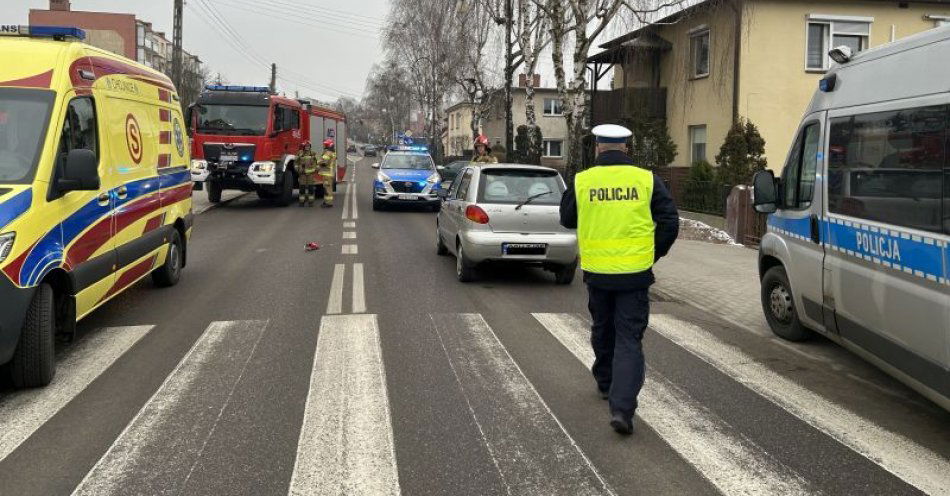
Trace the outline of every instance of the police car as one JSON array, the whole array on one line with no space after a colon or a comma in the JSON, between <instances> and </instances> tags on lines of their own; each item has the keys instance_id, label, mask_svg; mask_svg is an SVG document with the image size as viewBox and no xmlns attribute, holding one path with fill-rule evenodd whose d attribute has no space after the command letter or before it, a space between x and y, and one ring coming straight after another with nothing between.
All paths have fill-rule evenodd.
<instances>
[{"instance_id":1,"label":"police car","mask_svg":"<svg viewBox=\"0 0 950 496\"><path fill-rule=\"evenodd\" d=\"M373 197L373 210L379 210L387 205L398 204L423 206L435 211L439 210L441 203L438 193L440 189L441 178L426 146L418 145L396 145L388 148L388 152L380 163L375 163L371 166L378 171L374 180Z\"/></svg>"}]
</instances>

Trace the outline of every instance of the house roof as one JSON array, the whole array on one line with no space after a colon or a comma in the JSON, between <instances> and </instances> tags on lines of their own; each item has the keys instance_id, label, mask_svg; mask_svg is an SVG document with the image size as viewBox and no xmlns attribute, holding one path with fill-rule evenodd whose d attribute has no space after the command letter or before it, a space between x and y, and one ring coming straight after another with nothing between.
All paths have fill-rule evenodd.
<instances>
[{"instance_id":1,"label":"house roof","mask_svg":"<svg viewBox=\"0 0 950 496\"><path fill-rule=\"evenodd\" d=\"M700 9L714 8L718 7L721 2L718 0L701 0L688 7L682 9L672 14L653 22L653 24L647 25L601 44L599 48L610 49L617 48L625 43L636 39L643 36L648 33L652 33L656 28L656 24L667 24L672 23ZM914 3L950 5L950 0L914 0ZM894 3L893 0L852 0L856 2L881 3ZM602 54L598 54L592 57L596 57ZM592 62L589 58L588 62ZM642 48L649 48L645 46Z\"/></svg>"}]
</instances>

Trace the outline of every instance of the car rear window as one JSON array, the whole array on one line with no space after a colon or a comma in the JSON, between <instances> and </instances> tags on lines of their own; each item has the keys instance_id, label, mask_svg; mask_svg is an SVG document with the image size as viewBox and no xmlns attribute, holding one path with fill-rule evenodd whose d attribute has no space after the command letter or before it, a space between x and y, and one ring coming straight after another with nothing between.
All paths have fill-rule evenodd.
<instances>
[{"instance_id":1,"label":"car rear window","mask_svg":"<svg viewBox=\"0 0 950 496\"><path fill-rule=\"evenodd\" d=\"M511 169L491 169L483 170L481 175L477 201L481 203L508 204L515 204L520 203L533 196L532 205L559 205L564 189L560 176L556 171L534 170L509 168Z\"/></svg>"}]
</instances>

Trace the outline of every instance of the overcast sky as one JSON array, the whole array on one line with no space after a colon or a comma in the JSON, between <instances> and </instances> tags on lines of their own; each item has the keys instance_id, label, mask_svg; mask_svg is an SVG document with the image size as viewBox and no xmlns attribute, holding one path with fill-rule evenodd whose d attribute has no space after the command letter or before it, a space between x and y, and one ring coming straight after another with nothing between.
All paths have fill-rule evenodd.
<instances>
[{"instance_id":1,"label":"overcast sky","mask_svg":"<svg viewBox=\"0 0 950 496\"><path fill-rule=\"evenodd\" d=\"M331 101L341 96L357 97L362 93L365 81L373 63L382 58L379 38L380 28L388 11L388 0L187 0L184 15L183 43L185 50L199 56L213 74L220 72L231 84L265 85L269 83L269 68L264 63L276 62L278 66L278 89L290 94L299 89L301 94ZM105 11L135 14L137 18L153 23L153 29L166 32L168 39L172 37L172 0L72 0L72 10ZM0 24L27 24L29 8L47 9L49 0L0 0ZM209 6L232 28L241 41L235 42L232 36L225 35L208 10ZM247 51L240 43L252 48Z\"/></svg>"}]
</instances>

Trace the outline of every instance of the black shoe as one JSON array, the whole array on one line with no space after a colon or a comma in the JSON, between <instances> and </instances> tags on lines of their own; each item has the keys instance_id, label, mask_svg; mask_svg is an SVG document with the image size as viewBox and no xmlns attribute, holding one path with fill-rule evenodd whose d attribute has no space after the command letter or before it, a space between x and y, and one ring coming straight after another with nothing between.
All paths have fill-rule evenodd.
<instances>
[{"instance_id":1,"label":"black shoe","mask_svg":"<svg viewBox=\"0 0 950 496\"><path fill-rule=\"evenodd\" d=\"M611 417L610 425L614 430L616 432L622 435L631 435L633 431L632 419L629 419L624 415L620 413L614 413Z\"/></svg>"},{"instance_id":2,"label":"black shoe","mask_svg":"<svg viewBox=\"0 0 950 496\"><path fill-rule=\"evenodd\" d=\"M606 391L601 389L598 386L598 393L601 399L606 401L609 397L609 390Z\"/></svg>"}]
</instances>

